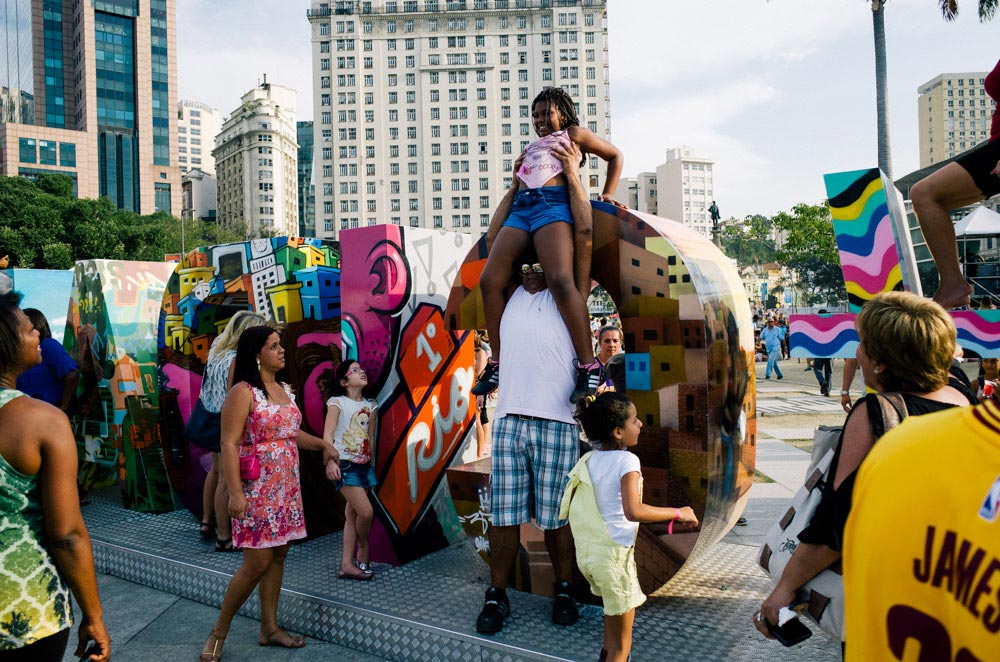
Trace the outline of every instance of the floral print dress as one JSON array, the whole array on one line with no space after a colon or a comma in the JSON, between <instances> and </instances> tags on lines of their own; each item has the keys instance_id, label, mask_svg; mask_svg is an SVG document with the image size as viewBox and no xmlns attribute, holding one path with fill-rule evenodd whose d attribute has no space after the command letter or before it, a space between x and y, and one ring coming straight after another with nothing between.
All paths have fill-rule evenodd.
<instances>
[{"instance_id":1,"label":"floral print dress","mask_svg":"<svg viewBox=\"0 0 1000 662\"><path fill-rule=\"evenodd\" d=\"M289 386L282 384L290 399L290 404L280 405L268 401L263 391L250 386L254 399L254 408L245 425L244 436L239 449L240 455L250 455L252 443L259 457L260 478L250 481L243 481L243 492L248 504L244 518L231 520L234 546L242 548L258 549L276 547L306 536L299 475L299 460L295 437L299 429L302 417Z\"/></svg>"}]
</instances>

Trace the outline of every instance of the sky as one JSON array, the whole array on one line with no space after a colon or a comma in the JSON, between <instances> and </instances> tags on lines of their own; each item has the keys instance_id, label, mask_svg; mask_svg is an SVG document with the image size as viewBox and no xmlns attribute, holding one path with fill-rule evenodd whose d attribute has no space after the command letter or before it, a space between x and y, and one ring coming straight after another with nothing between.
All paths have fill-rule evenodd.
<instances>
[{"instance_id":1,"label":"sky","mask_svg":"<svg viewBox=\"0 0 1000 662\"><path fill-rule=\"evenodd\" d=\"M657 168L669 148L684 145L715 162L715 196L724 219L759 213L769 215L803 202L815 204L825 200L822 174L877 166L873 41L870 2L863 0L612 0L608 4L609 58L611 93L611 141L624 152L624 177ZM179 98L204 102L228 114L238 106L240 96L267 74L269 81L298 89L298 119L312 119L310 27L305 15L310 3L300 0L176 0ZM898 178L919 168L916 88L943 72L990 71L1000 57L1000 17L980 24L974 0L961 0L958 20L944 22L936 0L888 0L885 14L893 175Z\"/></svg>"}]
</instances>

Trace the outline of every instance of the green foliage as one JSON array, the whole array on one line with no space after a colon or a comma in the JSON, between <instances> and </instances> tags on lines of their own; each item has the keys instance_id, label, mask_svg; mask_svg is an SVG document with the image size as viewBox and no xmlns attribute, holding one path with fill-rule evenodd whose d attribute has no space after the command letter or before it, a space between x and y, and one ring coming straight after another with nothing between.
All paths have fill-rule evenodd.
<instances>
[{"instance_id":1,"label":"green foliage","mask_svg":"<svg viewBox=\"0 0 1000 662\"><path fill-rule=\"evenodd\" d=\"M772 219L775 225L785 235L785 241L776 254L777 260L797 273L797 286L804 299L803 303L810 305L835 302L843 299L846 295L830 210L827 204L811 205L801 203L794 206L790 212L781 212Z\"/></svg>"},{"instance_id":2,"label":"green foliage","mask_svg":"<svg viewBox=\"0 0 1000 662\"><path fill-rule=\"evenodd\" d=\"M165 254L181 252L181 220L163 212L142 216L133 212L116 210L109 199L72 199L72 181L62 175L44 175L35 183L20 177L0 177L0 256L9 254L12 268L68 269L79 259L98 259L162 261ZM244 240L242 233L222 230L213 222L185 221L185 250L189 251L199 246Z\"/></svg>"},{"instance_id":3,"label":"green foliage","mask_svg":"<svg viewBox=\"0 0 1000 662\"><path fill-rule=\"evenodd\" d=\"M772 220L762 215L752 215L746 217L742 224L726 225L721 234L722 250L728 256L736 260L739 266L757 266L775 261L775 245L771 235Z\"/></svg>"}]
</instances>

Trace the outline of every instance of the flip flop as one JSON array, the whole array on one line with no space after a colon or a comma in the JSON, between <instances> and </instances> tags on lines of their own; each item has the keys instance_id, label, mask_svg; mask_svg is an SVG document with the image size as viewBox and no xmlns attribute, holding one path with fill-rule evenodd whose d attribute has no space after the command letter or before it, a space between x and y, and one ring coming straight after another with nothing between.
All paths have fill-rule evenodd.
<instances>
[{"instance_id":1,"label":"flip flop","mask_svg":"<svg viewBox=\"0 0 1000 662\"><path fill-rule=\"evenodd\" d=\"M368 581L373 580L374 574L369 572L368 573L362 572L358 574L354 574L345 572L341 570L338 574L338 579L345 579L361 581Z\"/></svg>"},{"instance_id":2,"label":"flip flop","mask_svg":"<svg viewBox=\"0 0 1000 662\"><path fill-rule=\"evenodd\" d=\"M259 631L258 638L258 644L261 646L270 646L288 648L303 648L306 644L305 640L301 637L289 634L280 628L265 636ZM287 642L278 640L274 637L280 633L288 637Z\"/></svg>"}]
</instances>

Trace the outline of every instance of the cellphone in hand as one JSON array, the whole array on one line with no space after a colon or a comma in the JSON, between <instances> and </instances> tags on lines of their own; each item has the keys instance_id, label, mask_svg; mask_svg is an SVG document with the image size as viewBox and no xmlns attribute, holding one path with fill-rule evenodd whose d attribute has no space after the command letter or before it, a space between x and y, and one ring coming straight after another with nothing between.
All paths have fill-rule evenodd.
<instances>
[{"instance_id":1,"label":"cellphone in hand","mask_svg":"<svg viewBox=\"0 0 1000 662\"><path fill-rule=\"evenodd\" d=\"M768 631L782 644L787 647L796 645L809 638L812 634L811 630L797 618L788 621L780 627L767 621Z\"/></svg>"}]
</instances>

